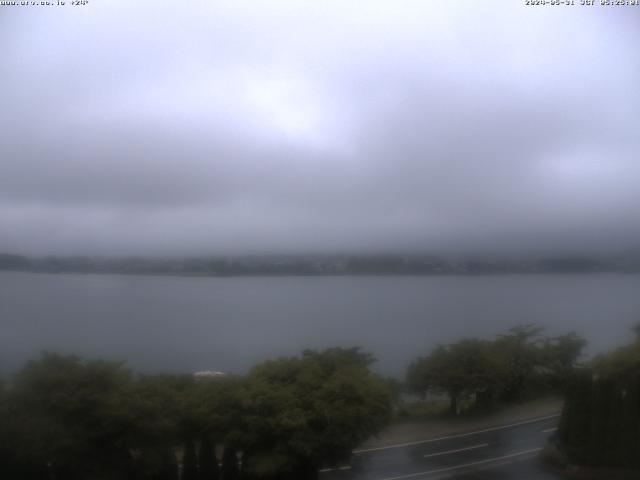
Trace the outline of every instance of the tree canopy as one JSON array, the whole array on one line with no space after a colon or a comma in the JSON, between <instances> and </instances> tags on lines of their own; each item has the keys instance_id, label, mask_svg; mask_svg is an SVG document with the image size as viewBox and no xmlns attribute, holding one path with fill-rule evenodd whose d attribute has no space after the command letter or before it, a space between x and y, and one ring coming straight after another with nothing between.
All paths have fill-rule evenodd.
<instances>
[{"instance_id":1,"label":"tree canopy","mask_svg":"<svg viewBox=\"0 0 640 480\"><path fill-rule=\"evenodd\" d=\"M301 356L268 361L255 367L247 376L246 403L243 469L246 475L252 475L256 478L313 478L322 462L336 462L348 457L352 449L381 428L390 417L390 394L384 381L367 370L372 358L356 349L331 349L320 352L307 351Z\"/></svg>"},{"instance_id":2,"label":"tree canopy","mask_svg":"<svg viewBox=\"0 0 640 480\"><path fill-rule=\"evenodd\" d=\"M407 367L406 382L409 389L415 393L423 394L428 391L447 394L450 400L450 413L457 414L460 410L460 399L471 397L476 408L491 406L494 399L499 398L509 401L516 399L526 390L533 388L546 389L561 388L580 357L585 341L573 332L555 337L542 336L543 329L531 324L514 326L506 333L492 340L485 340L468 338L446 345L438 345L426 356L419 358Z\"/></svg>"},{"instance_id":3,"label":"tree canopy","mask_svg":"<svg viewBox=\"0 0 640 480\"><path fill-rule=\"evenodd\" d=\"M238 478L238 453L242 452L243 478L315 478L320 464L336 462L349 456L352 449L383 426L390 416L390 395L387 383L369 370L373 357L357 349L334 348L321 351L306 351L299 356L270 360L254 367L247 376L197 379L191 375L154 375L136 376L120 363L88 360L48 353L26 365L7 386L0 385L0 463L7 478L84 480L131 479L177 480L178 460L182 462L182 479L233 480ZM216 457L215 445L224 446L223 459Z\"/></svg>"},{"instance_id":4,"label":"tree canopy","mask_svg":"<svg viewBox=\"0 0 640 480\"><path fill-rule=\"evenodd\" d=\"M640 468L640 336L637 327L633 329L635 337L629 344L597 357L591 362L568 377L564 408L559 427L557 440L558 444L573 464L584 464L592 466L632 469L637 473Z\"/></svg>"}]
</instances>

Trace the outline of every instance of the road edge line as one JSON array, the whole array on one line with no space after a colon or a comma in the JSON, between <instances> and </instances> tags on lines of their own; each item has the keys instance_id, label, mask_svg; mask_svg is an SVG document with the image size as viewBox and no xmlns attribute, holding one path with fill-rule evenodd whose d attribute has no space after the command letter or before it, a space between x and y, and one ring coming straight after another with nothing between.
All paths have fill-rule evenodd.
<instances>
[{"instance_id":1,"label":"road edge line","mask_svg":"<svg viewBox=\"0 0 640 480\"><path fill-rule=\"evenodd\" d=\"M353 450L352 454L359 454L397 448L400 448L445 440L456 438L460 438L477 434L500 430L525 425L559 417L560 413L549 415L526 420L506 425L497 426L474 431L472 432L459 433L431 439L427 439L390 445L384 446Z\"/></svg>"}]
</instances>

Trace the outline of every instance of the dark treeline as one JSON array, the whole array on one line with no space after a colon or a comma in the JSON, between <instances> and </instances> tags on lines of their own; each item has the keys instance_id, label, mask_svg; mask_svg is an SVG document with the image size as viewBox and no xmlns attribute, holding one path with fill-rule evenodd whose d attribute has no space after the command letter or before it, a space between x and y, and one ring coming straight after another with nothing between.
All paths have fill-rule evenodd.
<instances>
[{"instance_id":1,"label":"dark treeline","mask_svg":"<svg viewBox=\"0 0 640 480\"><path fill-rule=\"evenodd\" d=\"M451 414L458 414L464 409L488 409L498 401L511 402L529 396L552 392L562 393L563 387L574 370L586 342L573 332L553 337L543 335L543 329L532 324L518 325L493 340L465 339L446 345L439 345L427 356L419 358L409 366L406 377L406 384L412 392L424 395L430 392L448 395Z\"/></svg>"},{"instance_id":2,"label":"dark treeline","mask_svg":"<svg viewBox=\"0 0 640 480\"><path fill-rule=\"evenodd\" d=\"M615 259L601 259L577 256L532 259L528 260L493 260L476 257L472 258L447 259L429 255L299 255L181 258L150 258L58 257L30 257L8 254L0 254L0 270L24 271L52 273L105 273L171 275L235 276L262 275L422 275L475 274L536 273L559 273L640 272L640 259L634 256Z\"/></svg>"},{"instance_id":3,"label":"dark treeline","mask_svg":"<svg viewBox=\"0 0 640 480\"><path fill-rule=\"evenodd\" d=\"M631 344L598 357L575 373L570 381L556 442L563 456L560 460L564 467L571 464L592 467L606 467L633 470L627 478L639 478L640 464L640 324L635 330L636 338Z\"/></svg>"},{"instance_id":4,"label":"dark treeline","mask_svg":"<svg viewBox=\"0 0 640 480\"><path fill-rule=\"evenodd\" d=\"M335 349L307 351L300 356L276 359L257 365L245 376L135 375L121 364L107 361L86 361L76 357L48 353L29 363L0 389L0 477L25 480L130 480L178 480L180 467L182 480L289 479L316 479L320 465L333 465L347 460L353 448L378 431L390 418L391 398L386 382L368 370L373 357L356 349Z\"/></svg>"},{"instance_id":5,"label":"dark treeline","mask_svg":"<svg viewBox=\"0 0 640 480\"><path fill-rule=\"evenodd\" d=\"M465 410L484 410L500 403L517 401L552 392L565 394L566 400L556 442L570 463L638 468L640 437L640 328L635 343L585 364L579 364L585 341L574 333L548 337L541 328L531 324L517 326L490 340L472 338L438 346L409 366L404 386L370 372L372 357L356 348L303 352L300 356L264 361L242 377L205 372L193 375L136 375L120 363L46 353L0 385L0 477L30 480L200 480L317 479L320 467L348 463L352 450L388 423L399 392L406 389L421 395L432 393L449 396L450 412L456 415Z\"/></svg>"}]
</instances>

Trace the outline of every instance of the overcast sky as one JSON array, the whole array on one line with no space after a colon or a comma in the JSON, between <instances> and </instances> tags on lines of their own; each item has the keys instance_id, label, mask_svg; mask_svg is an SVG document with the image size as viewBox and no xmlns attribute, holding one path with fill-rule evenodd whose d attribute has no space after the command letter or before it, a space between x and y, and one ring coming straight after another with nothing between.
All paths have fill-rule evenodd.
<instances>
[{"instance_id":1,"label":"overcast sky","mask_svg":"<svg viewBox=\"0 0 640 480\"><path fill-rule=\"evenodd\" d=\"M84 7L0 7L0 250L32 254L182 254L468 249L589 249L614 251L640 245L640 101L640 7L525 7L523 1L227 1L140 1L92 0Z\"/></svg>"}]
</instances>

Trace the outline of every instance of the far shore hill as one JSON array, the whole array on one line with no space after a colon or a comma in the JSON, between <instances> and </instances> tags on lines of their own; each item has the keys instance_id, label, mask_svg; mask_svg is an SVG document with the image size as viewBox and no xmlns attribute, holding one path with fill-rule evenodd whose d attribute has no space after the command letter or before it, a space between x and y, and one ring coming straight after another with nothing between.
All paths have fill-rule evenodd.
<instances>
[{"instance_id":1,"label":"far shore hill","mask_svg":"<svg viewBox=\"0 0 640 480\"><path fill-rule=\"evenodd\" d=\"M564 274L607 273L640 273L640 255L600 257L565 255L520 259L479 256L464 256L450 257L420 254L372 254L276 255L217 256L183 257L105 257L83 256L45 256L33 257L0 252L0 270L42 273L98 273L158 275L213 276L274 276L291 275L310 276L333 275L477 275L500 274Z\"/></svg>"}]
</instances>

